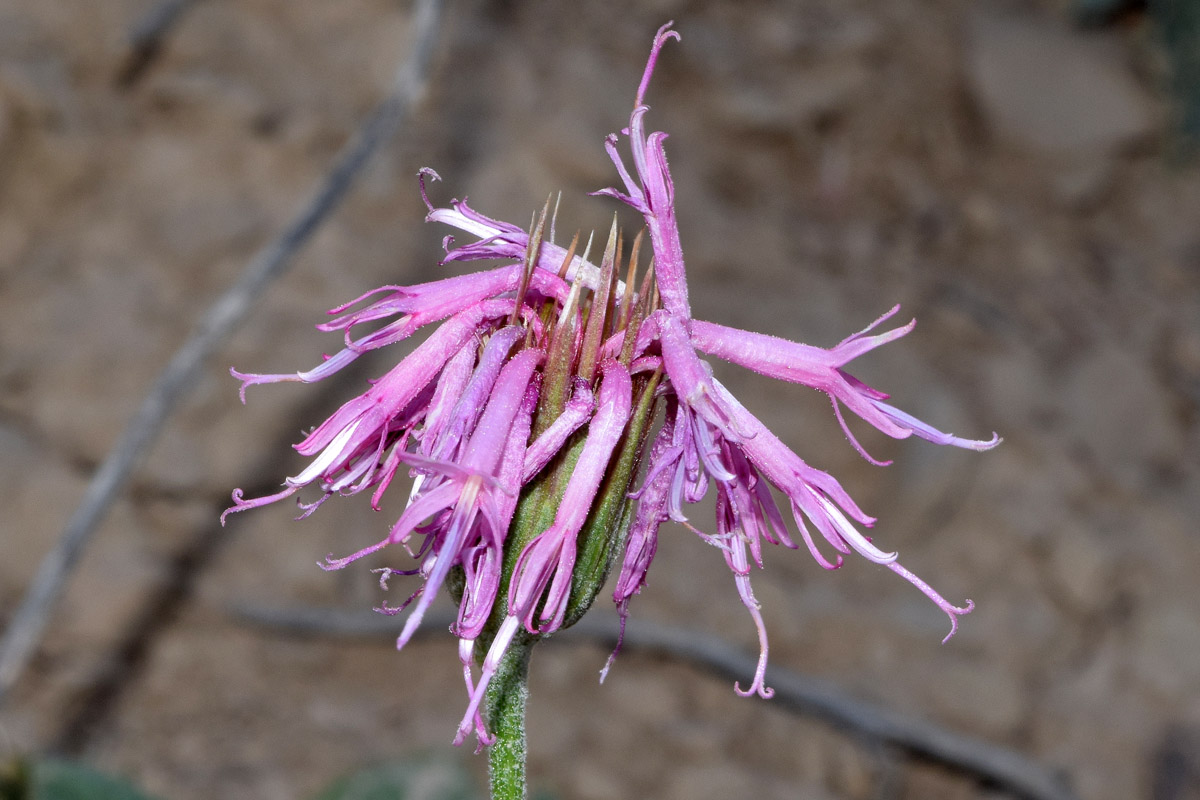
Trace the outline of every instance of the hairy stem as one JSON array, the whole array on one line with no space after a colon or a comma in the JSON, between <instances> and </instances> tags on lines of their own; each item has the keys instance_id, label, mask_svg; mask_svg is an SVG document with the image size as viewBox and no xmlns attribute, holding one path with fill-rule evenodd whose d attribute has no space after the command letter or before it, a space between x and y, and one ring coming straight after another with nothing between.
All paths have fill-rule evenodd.
<instances>
[{"instance_id":1,"label":"hairy stem","mask_svg":"<svg viewBox=\"0 0 1200 800\"><path fill-rule=\"evenodd\" d=\"M530 654L534 641L522 643L514 642L503 658L488 688L486 699L491 733L496 737L489 750L490 787L492 800L526 800L526 767L527 747L525 729L525 713L528 696L527 681Z\"/></svg>"}]
</instances>

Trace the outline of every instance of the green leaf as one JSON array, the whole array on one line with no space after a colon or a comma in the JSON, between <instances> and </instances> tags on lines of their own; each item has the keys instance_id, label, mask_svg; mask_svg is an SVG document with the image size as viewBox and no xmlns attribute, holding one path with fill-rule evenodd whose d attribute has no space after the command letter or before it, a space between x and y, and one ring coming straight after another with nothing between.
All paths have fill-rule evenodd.
<instances>
[{"instance_id":1,"label":"green leaf","mask_svg":"<svg viewBox=\"0 0 1200 800\"><path fill-rule=\"evenodd\" d=\"M82 764L56 759L26 760L18 762L0 778L0 799L5 800L154 800L151 796L143 793L125 779L105 774Z\"/></svg>"},{"instance_id":2,"label":"green leaf","mask_svg":"<svg viewBox=\"0 0 1200 800\"><path fill-rule=\"evenodd\" d=\"M421 761L399 761L364 769L338 779L317 796L314 800L477 800L479 794L469 774L459 764L436 758Z\"/></svg>"}]
</instances>

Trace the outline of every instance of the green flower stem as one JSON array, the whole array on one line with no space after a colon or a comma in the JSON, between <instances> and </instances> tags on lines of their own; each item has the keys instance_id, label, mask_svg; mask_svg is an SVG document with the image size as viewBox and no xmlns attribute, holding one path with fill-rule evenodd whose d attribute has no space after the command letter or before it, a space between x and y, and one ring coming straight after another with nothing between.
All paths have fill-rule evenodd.
<instances>
[{"instance_id":1,"label":"green flower stem","mask_svg":"<svg viewBox=\"0 0 1200 800\"><path fill-rule=\"evenodd\" d=\"M528 695L527 680L530 655L534 641L514 642L501 661L487 691L486 698L490 730L496 740L488 750L491 794L492 800L526 800L526 770L527 748L525 729L525 714Z\"/></svg>"}]
</instances>

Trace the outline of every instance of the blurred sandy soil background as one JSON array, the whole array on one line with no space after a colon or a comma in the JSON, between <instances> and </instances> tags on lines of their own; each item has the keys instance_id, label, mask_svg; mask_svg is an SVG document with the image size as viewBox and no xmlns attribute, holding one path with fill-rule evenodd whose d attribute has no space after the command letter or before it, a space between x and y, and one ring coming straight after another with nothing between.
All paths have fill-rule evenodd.
<instances>
[{"instance_id":1,"label":"blurred sandy soil background","mask_svg":"<svg viewBox=\"0 0 1200 800\"><path fill-rule=\"evenodd\" d=\"M290 639L244 626L229 616L230 604L372 606L384 599L365 565L326 575L315 562L377 540L396 510L374 515L363 498L331 502L302 524L283 506L215 522L234 485L263 492L301 465L287 445L387 365L379 358L330 385L253 388L243 409L227 367L279 373L313 366L338 340L311 328L325 310L378 285L435 279L442 230L425 225L414 173L430 165L444 176L435 198L469 195L477 209L523 224L551 191L564 190L559 231L606 226L614 204L582 195L615 182L601 139L625 124L654 29L673 17L684 41L668 45L649 95L651 128L667 130L696 316L829 346L899 302L917 330L853 366L911 413L964 436L1004 435L1003 446L983 455L888 439L856 425L869 451L896 464L873 468L847 445L823 396L718 365L718 373L807 460L836 474L878 523L875 539L949 597L978 605L945 647L946 618L904 581L862 560L825 574L806 553L772 549L754 583L770 629L773 663L831 679L861 696L1018 749L1066 772L1084 799L1200 798L1200 436L1200 163L1174 158L1153 33L1136 19L1098 33L1074 30L1061 4L818 0L730 3L661 0L643 3L451 3L428 98L244 329L235 335L166 432L87 554L37 658L0 720L3 753L61 749L130 776L165 798L302 798L347 769L407 752L446 752L465 701L453 638L434 636L397 655L386 636L377 643ZM9 613L138 400L208 304L297 210L350 132L385 91L405 49L410 6L393 0L203 0L180 22L160 58L134 86L117 86L127 32L148 1L0 0L0 614ZM799 719L688 667L626 652L603 688L596 685L601 647L544 647L533 660L530 747L534 784L565 798L878 798L881 756L828 726ZM750 649L755 635L719 555L682 528L668 531L634 615L714 631ZM1003 796L938 768L901 764L890 798L949 800ZM118 692L96 698L115 662Z\"/></svg>"}]
</instances>

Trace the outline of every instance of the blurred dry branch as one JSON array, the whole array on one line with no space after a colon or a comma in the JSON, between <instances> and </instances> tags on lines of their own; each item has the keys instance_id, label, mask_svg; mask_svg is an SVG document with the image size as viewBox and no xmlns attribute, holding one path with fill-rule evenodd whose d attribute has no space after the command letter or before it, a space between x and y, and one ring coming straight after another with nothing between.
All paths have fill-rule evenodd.
<instances>
[{"instance_id":1,"label":"blurred dry branch","mask_svg":"<svg viewBox=\"0 0 1200 800\"><path fill-rule=\"evenodd\" d=\"M239 279L206 311L191 336L177 350L94 475L81 502L52 550L46 555L0 642L0 706L22 673L80 556L140 459L155 440L167 418L189 392L207 358L241 324L265 289L287 269L293 258L338 205L375 151L394 134L412 106L422 97L442 14L440 0L417 0L412 39L389 92L339 154L312 196L284 231L251 259ZM164 30L183 7L177 1L174 12L160 14L166 20L157 29Z\"/></svg>"},{"instance_id":2,"label":"blurred dry branch","mask_svg":"<svg viewBox=\"0 0 1200 800\"><path fill-rule=\"evenodd\" d=\"M765 682L775 690L775 701L802 715L818 718L880 747L951 768L1029 800L1078 800L1074 793L1057 773L1010 749L998 746L905 714L854 698L825 681L774 666L768 668ZM718 636L645 620L632 620L627 625L623 648L659 653L735 680L754 673L757 657L748 655ZM395 618L360 611L316 607L275 609L243 605L232 610L237 617L270 630L296 635L378 638L382 640L399 632ZM569 641L585 640L615 647L619 623L613 614L591 612L562 635ZM429 613L420 626L421 635L444 631L453 623L453 615Z\"/></svg>"},{"instance_id":3,"label":"blurred dry branch","mask_svg":"<svg viewBox=\"0 0 1200 800\"><path fill-rule=\"evenodd\" d=\"M197 0L158 0L131 26L127 39L128 50L117 77L118 86L128 87L137 82L161 51L164 39L183 14Z\"/></svg>"}]
</instances>

